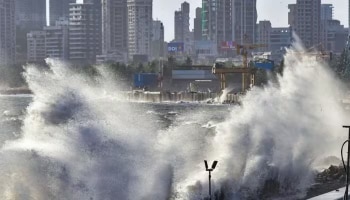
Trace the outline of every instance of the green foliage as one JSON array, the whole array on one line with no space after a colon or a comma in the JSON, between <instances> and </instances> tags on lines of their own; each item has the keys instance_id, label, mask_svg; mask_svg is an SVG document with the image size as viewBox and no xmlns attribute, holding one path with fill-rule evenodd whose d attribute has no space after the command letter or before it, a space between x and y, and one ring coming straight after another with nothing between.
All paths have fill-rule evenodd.
<instances>
[{"instance_id":1,"label":"green foliage","mask_svg":"<svg viewBox=\"0 0 350 200\"><path fill-rule=\"evenodd\" d=\"M344 50L340 56L336 57L333 58L329 65L340 78L345 81L350 81L350 56L349 54L350 52L346 50Z\"/></svg>"},{"instance_id":2,"label":"green foliage","mask_svg":"<svg viewBox=\"0 0 350 200\"><path fill-rule=\"evenodd\" d=\"M263 69L258 69L255 74L255 85L260 86L266 84L268 82L267 71Z\"/></svg>"},{"instance_id":3,"label":"green foliage","mask_svg":"<svg viewBox=\"0 0 350 200\"><path fill-rule=\"evenodd\" d=\"M192 65L193 62L192 61L191 57L187 56L186 60L185 61L185 65L188 65L186 66Z\"/></svg>"}]
</instances>

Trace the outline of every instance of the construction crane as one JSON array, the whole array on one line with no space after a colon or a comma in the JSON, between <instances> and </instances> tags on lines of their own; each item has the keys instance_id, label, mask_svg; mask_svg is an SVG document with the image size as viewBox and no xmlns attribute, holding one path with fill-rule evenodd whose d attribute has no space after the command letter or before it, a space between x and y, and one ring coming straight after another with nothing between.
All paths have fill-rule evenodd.
<instances>
[{"instance_id":1,"label":"construction crane","mask_svg":"<svg viewBox=\"0 0 350 200\"><path fill-rule=\"evenodd\" d=\"M313 56L317 59L315 60L322 60L326 61L327 60L331 60L332 58L332 52L326 52L322 43L317 44L319 45L315 45L307 49L306 52L300 52L304 55L308 55Z\"/></svg>"},{"instance_id":2,"label":"construction crane","mask_svg":"<svg viewBox=\"0 0 350 200\"><path fill-rule=\"evenodd\" d=\"M243 67L248 67L248 50L251 50L264 47L267 47L267 44L248 44L244 45L238 44L236 46L237 54L242 55L243 57Z\"/></svg>"},{"instance_id":3,"label":"construction crane","mask_svg":"<svg viewBox=\"0 0 350 200\"><path fill-rule=\"evenodd\" d=\"M242 92L244 92L247 88L247 83L246 83L249 78L245 77L250 74L250 84L253 85L255 84L255 70L251 68L248 68L248 51L254 49L263 47L267 47L267 45L265 44L245 44L247 45L236 44L235 46L238 54L243 56L243 65L238 67L230 68L225 68L222 64L218 63L215 63L212 70L212 73L215 74L219 75L220 80L221 90L225 89L226 87L226 74L231 73L241 73L242 75Z\"/></svg>"},{"instance_id":4,"label":"construction crane","mask_svg":"<svg viewBox=\"0 0 350 200\"><path fill-rule=\"evenodd\" d=\"M242 55L243 59L243 66L241 67L247 68L248 66L248 56L249 52L247 51L251 50L264 47L267 47L267 44L244 44L246 45L237 44L236 46L237 54ZM246 80L249 79L247 76L248 74L242 73L242 91L245 91L247 87L246 85L248 84ZM250 76L250 85L255 85L255 74L251 72Z\"/></svg>"}]
</instances>

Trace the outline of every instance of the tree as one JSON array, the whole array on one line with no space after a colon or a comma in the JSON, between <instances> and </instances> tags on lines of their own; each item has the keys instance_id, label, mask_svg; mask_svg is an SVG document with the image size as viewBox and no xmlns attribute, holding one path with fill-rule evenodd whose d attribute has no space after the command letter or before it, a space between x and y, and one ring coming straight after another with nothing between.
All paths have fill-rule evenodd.
<instances>
[{"instance_id":1,"label":"tree","mask_svg":"<svg viewBox=\"0 0 350 200\"><path fill-rule=\"evenodd\" d=\"M190 65L192 65L192 61L191 57L187 56L186 61L185 59L185 64L189 66Z\"/></svg>"}]
</instances>

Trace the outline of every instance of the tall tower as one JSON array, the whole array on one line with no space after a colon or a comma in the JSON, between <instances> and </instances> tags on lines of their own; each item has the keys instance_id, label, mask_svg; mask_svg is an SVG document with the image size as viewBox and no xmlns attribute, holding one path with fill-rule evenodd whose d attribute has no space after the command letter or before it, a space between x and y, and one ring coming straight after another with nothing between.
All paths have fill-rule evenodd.
<instances>
[{"instance_id":1,"label":"tall tower","mask_svg":"<svg viewBox=\"0 0 350 200\"><path fill-rule=\"evenodd\" d=\"M16 25L24 29L35 30L41 30L46 24L46 0L15 0L16 4L15 3L16 15Z\"/></svg>"},{"instance_id":2,"label":"tall tower","mask_svg":"<svg viewBox=\"0 0 350 200\"><path fill-rule=\"evenodd\" d=\"M233 41L233 26L234 28L233 16L234 12L233 7L234 0L202 0L202 14L201 18L202 20L202 39L214 42L216 44L219 51L221 47L221 43L225 41Z\"/></svg>"},{"instance_id":3,"label":"tall tower","mask_svg":"<svg viewBox=\"0 0 350 200\"><path fill-rule=\"evenodd\" d=\"M84 1L77 3L70 4L69 23L69 59L72 61L82 63L95 63L96 59L96 56L101 54L101 5L99 0L84 0Z\"/></svg>"},{"instance_id":4,"label":"tall tower","mask_svg":"<svg viewBox=\"0 0 350 200\"><path fill-rule=\"evenodd\" d=\"M153 59L157 59L161 57L164 57L164 27L162 22L158 20L154 21L153 20L152 37L152 43L151 47L152 51L152 55Z\"/></svg>"},{"instance_id":5,"label":"tall tower","mask_svg":"<svg viewBox=\"0 0 350 200\"><path fill-rule=\"evenodd\" d=\"M202 18L201 14L202 12L202 8L198 7L197 9L196 7L196 16L194 20L194 39L195 41L199 41L202 40Z\"/></svg>"},{"instance_id":6,"label":"tall tower","mask_svg":"<svg viewBox=\"0 0 350 200\"><path fill-rule=\"evenodd\" d=\"M257 23L257 19L256 0L235 0L233 4L233 11L234 35L235 41L241 44L248 43L255 43L256 39Z\"/></svg>"},{"instance_id":7,"label":"tall tower","mask_svg":"<svg viewBox=\"0 0 350 200\"><path fill-rule=\"evenodd\" d=\"M128 46L129 56L140 55L150 55L151 51L150 42L151 44L151 37L153 21L152 18L152 7L153 0L127 0L128 16Z\"/></svg>"},{"instance_id":8,"label":"tall tower","mask_svg":"<svg viewBox=\"0 0 350 200\"><path fill-rule=\"evenodd\" d=\"M183 43L189 42L190 35L189 26L189 18L190 7L189 3L185 2L184 1L181 5L181 9L179 11L175 11L174 16L174 26L175 34L174 32L175 37L175 41L180 42L185 42Z\"/></svg>"},{"instance_id":9,"label":"tall tower","mask_svg":"<svg viewBox=\"0 0 350 200\"><path fill-rule=\"evenodd\" d=\"M321 0L297 0L297 3L293 5L293 4L289 5L290 10L289 15L292 19L289 19L289 23L292 28L298 35L306 47L309 48L318 45L321 41Z\"/></svg>"},{"instance_id":10,"label":"tall tower","mask_svg":"<svg viewBox=\"0 0 350 200\"><path fill-rule=\"evenodd\" d=\"M7 65L15 63L15 50L16 42L15 37L16 39L15 22L15 4L14 0L0 0L0 30L1 28L0 35L0 65Z\"/></svg>"},{"instance_id":11,"label":"tall tower","mask_svg":"<svg viewBox=\"0 0 350 200\"><path fill-rule=\"evenodd\" d=\"M128 42L127 33L127 25L128 21L127 16L127 0L102 0L102 54L108 54L114 52L127 52L127 40Z\"/></svg>"}]
</instances>

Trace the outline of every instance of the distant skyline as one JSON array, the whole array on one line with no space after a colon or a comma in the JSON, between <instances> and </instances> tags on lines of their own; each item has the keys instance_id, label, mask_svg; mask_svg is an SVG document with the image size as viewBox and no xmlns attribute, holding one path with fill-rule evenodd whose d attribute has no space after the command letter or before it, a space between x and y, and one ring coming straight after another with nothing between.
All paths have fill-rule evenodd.
<instances>
[{"instance_id":1,"label":"distant skyline","mask_svg":"<svg viewBox=\"0 0 350 200\"><path fill-rule=\"evenodd\" d=\"M265 20L270 20L273 27L288 27L288 4L296 3L296 0L257 0L258 21ZM164 25L165 31L165 41L171 41L174 37L174 11L179 10L184 0L153 0L153 19L162 21ZM348 27L348 0L322 0L323 4L334 4L334 19L340 20L342 25ZM193 20L195 16L195 8L201 7L202 0L186 0L190 5L190 31L193 27Z\"/></svg>"},{"instance_id":2,"label":"distant skyline","mask_svg":"<svg viewBox=\"0 0 350 200\"><path fill-rule=\"evenodd\" d=\"M270 20L273 27L288 27L288 4L296 3L296 0L257 0L258 21L265 20ZM158 19L164 23L165 33L165 41L171 41L174 37L174 11L179 10L184 0L153 0L153 16L154 20ZM348 28L348 1L344 0L322 0L322 4L333 4L334 8L334 19L340 20L342 25ZM188 3L190 3L190 31L193 27L193 20L195 16L195 8L201 7L202 0L187 0Z\"/></svg>"}]
</instances>

